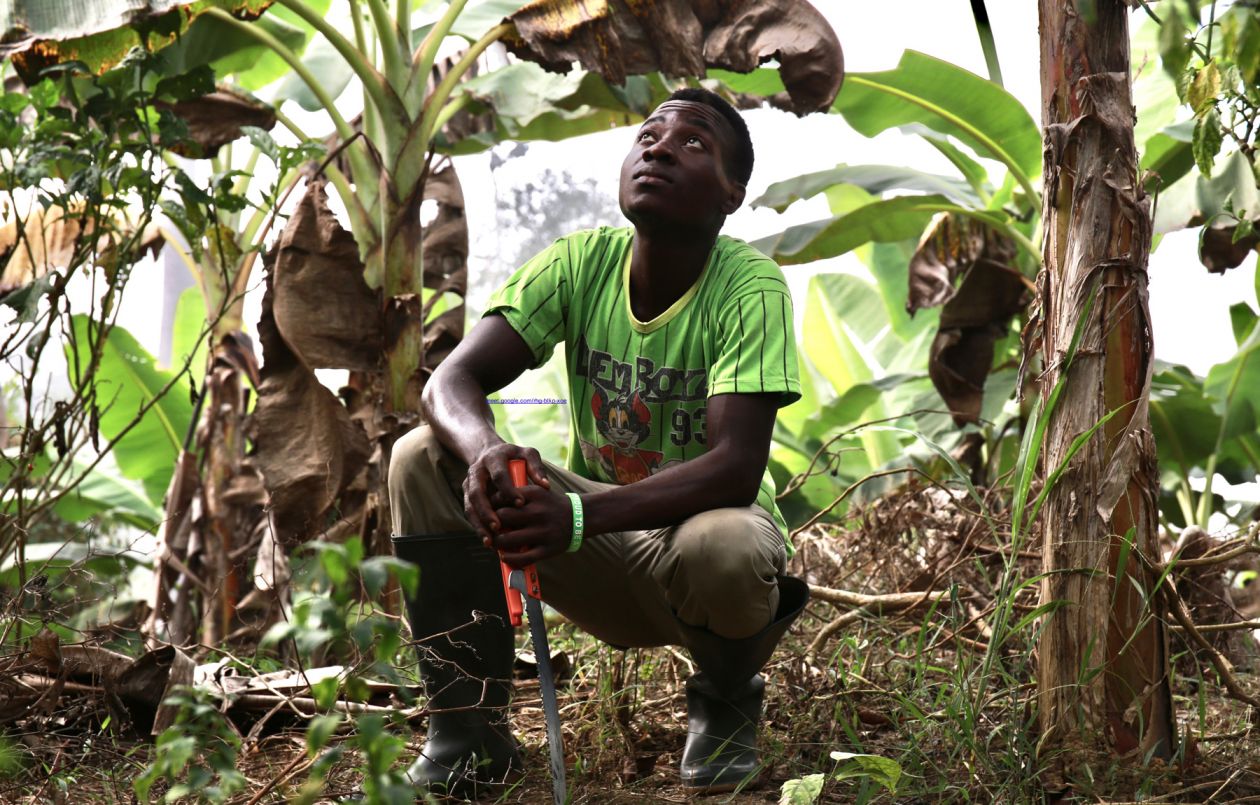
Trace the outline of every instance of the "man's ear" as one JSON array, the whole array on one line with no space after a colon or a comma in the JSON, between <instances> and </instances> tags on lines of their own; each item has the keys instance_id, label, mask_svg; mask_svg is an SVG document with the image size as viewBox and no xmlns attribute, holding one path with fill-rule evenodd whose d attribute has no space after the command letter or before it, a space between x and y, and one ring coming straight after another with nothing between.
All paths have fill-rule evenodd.
<instances>
[{"instance_id":1,"label":"man's ear","mask_svg":"<svg viewBox=\"0 0 1260 805\"><path fill-rule=\"evenodd\" d=\"M722 205L722 211L724 215L732 215L742 204L746 195L746 185L733 181L728 183L728 191Z\"/></svg>"}]
</instances>

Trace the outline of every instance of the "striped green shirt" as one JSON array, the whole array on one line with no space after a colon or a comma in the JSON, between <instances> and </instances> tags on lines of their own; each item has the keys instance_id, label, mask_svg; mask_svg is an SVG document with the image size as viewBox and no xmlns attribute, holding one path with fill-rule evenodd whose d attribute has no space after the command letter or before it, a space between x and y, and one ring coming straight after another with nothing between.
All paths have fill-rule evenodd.
<instances>
[{"instance_id":1,"label":"striped green shirt","mask_svg":"<svg viewBox=\"0 0 1260 805\"><path fill-rule=\"evenodd\" d=\"M780 407L800 398L791 298L779 266L743 241L720 236L699 279L671 307L648 323L637 320L629 303L629 264L633 230L602 228L565 236L525 264L491 298L485 314L501 314L529 345L538 366L544 363L562 340L566 345L571 421L570 470L590 479L622 484L638 481L665 468L699 456L706 451L706 410L710 396L731 393L778 393ZM756 503L771 514L786 537L786 524L774 501L775 487L768 471L763 476Z\"/></svg>"}]
</instances>

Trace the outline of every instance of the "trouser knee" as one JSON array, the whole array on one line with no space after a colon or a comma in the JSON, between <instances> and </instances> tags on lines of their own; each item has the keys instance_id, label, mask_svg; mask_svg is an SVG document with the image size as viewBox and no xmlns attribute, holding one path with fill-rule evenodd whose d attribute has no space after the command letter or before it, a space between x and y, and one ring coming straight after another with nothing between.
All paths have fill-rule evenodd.
<instances>
[{"instance_id":1,"label":"trouser knee","mask_svg":"<svg viewBox=\"0 0 1260 805\"><path fill-rule=\"evenodd\" d=\"M402 535L438 531L459 531L470 530L462 516L462 497L457 478L460 473L452 455L447 452L430 426L421 425L399 438L393 446L388 471L387 482L394 533Z\"/></svg>"},{"instance_id":2,"label":"trouser knee","mask_svg":"<svg viewBox=\"0 0 1260 805\"><path fill-rule=\"evenodd\" d=\"M676 529L672 539L663 577L658 579L666 588L666 595L678 618L687 625L705 628L723 637L740 638L755 634L771 622L778 604L777 576L784 571L783 539L769 518L750 508L732 508L709 511L691 518Z\"/></svg>"}]
</instances>

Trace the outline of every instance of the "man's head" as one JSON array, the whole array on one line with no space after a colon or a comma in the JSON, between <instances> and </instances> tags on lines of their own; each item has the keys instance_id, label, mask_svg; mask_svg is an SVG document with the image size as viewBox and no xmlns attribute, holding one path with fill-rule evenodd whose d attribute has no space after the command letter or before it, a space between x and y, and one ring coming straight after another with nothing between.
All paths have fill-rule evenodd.
<instances>
[{"instance_id":1,"label":"man's head","mask_svg":"<svg viewBox=\"0 0 1260 805\"><path fill-rule=\"evenodd\" d=\"M746 124L736 110L716 94L702 89L687 88L674 93L647 118L636 134L636 140L622 166L619 198L623 212L637 226L665 226L670 228L717 230L726 216L735 211L742 203L753 164L753 149Z\"/></svg>"}]
</instances>

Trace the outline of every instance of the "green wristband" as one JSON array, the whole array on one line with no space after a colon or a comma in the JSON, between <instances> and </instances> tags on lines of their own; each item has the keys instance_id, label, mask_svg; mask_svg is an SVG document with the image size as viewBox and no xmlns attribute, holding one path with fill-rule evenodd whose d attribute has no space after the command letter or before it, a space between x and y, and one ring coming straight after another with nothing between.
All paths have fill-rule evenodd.
<instances>
[{"instance_id":1,"label":"green wristband","mask_svg":"<svg viewBox=\"0 0 1260 805\"><path fill-rule=\"evenodd\" d=\"M571 541L566 552L572 553L577 551L580 547L582 543L584 534L584 513L582 503L578 494L570 492L566 494L571 503L572 509L572 534Z\"/></svg>"}]
</instances>

